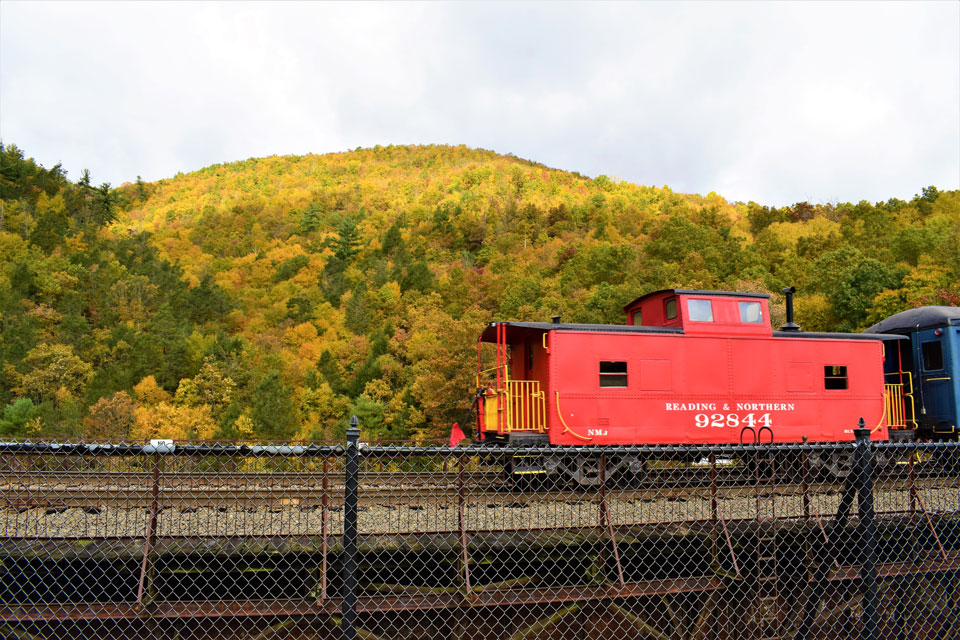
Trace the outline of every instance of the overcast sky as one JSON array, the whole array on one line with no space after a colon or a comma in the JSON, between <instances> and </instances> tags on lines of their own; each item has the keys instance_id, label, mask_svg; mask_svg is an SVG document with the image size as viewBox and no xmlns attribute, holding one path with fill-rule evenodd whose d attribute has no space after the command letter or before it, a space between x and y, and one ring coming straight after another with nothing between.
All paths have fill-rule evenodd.
<instances>
[{"instance_id":1,"label":"overcast sky","mask_svg":"<svg viewBox=\"0 0 960 640\"><path fill-rule=\"evenodd\" d=\"M212 164L275 154L325 153L383 144L450 143L490 149L592 176L604 174L638 183L767 204L908 199L931 183L942 189L960 189L960 2L854 3L411 3L316 3L28 2L0 1L0 136L49 168L60 161L74 180L88 167L95 183L161 179Z\"/></svg>"}]
</instances>

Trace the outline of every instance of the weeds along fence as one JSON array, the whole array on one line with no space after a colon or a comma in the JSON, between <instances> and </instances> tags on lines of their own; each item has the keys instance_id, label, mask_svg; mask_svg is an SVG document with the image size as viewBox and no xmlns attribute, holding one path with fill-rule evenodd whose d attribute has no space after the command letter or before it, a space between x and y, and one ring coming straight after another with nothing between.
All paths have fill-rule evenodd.
<instances>
[{"instance_id":1,"label":"weeds along fence","mask_svg":"<svg viewBox=\"0 0 960 640\"><path fill-rule=\"evenodd\" d=\"M955 444L891 444L871 442L865 429L850 444L723 447L550 448L418 447L362 444L354 427L343 444L250 446L156 443L152 445L0 442L0 638L539 638L604 637L685 640L749 638L960 638L960 447Z\"/></svg>"}]
</instances>

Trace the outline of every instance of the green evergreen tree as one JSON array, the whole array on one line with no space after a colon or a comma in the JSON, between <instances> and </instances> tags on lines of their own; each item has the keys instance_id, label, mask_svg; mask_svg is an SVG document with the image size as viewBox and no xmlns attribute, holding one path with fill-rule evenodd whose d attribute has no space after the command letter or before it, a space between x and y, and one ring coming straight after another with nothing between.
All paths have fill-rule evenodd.
<instances>
[{"instance_id":1,"label":"green evergreen tree","mask_svg":"<svg viewBox=\"0 0 960 640\"><path fill-rule=\"evenodd\" d=\"M310 259L308 255L302 254L288 259L281 263L277 268L274 277L274 282L281 282L294 276L304 267L308 264Z\"/></svg>"},{"instance_id":2,"label":"green evergreen tree","mask_svg":"<svg viewBox=\"0 0 960 640\"><path fill-rule=\"evenodd\" d=\"M66 212L48 211L39 216L30 235L30 243L40 247L44 252L49 253L56 247L62 245L69 231L69 221Z\"/></svg>"},{"instance_id":3,"label":"green evergreen tree","mask_svg":"<svg viewBox=\"0 0 960 640\"><path fill-rule=\"evenodd\" d=\"M325 265L320 280L319 285L324 297L329 303L335 307L339 307L343 295L349 288L350 284L344 272L348 265L346 261L340 259L335 256L331 256Z\"/></svg>"},{"instance_id":4,"label":"green evergreen tree","mask_svg":"<svg viewBox=\"0 0 960 640\"><path fill-rule=\"evenodd\" d=\"M363 334L373 321L372 314L372 307L366 285L362 280L353 287L351 295L344 311L345 315L345 325L352 331L357 334Z\"/></svg>"},{"instance_id":5,"label":"green evergreen tree","mask_svg":"<svg viewBox=\"0 0 960 640\"><path fill-rule=\"evenodd\" d=\"M162 305L151 317L143 332L137 335L131 349L132 357L131 365L136 372L135 376L138 380L152 374L158 384L170 393L175 391L181 379L194 377L198 368L188 356L187 340L193 330L190 323L178 317L171 302Z\"/></svg>"},{"instance_id":6,"label":"green evergreen tree","mask_svg":"<svg viewBox=\"0 0 960 640\"><path fill-rule=\"evenodd\" d=\"M300 294L287 300L286 304L287 312L287 317L297 324L309 321L312 317L314 309L314 303L305 295Z\"/></svg>"},{"instance_id":7,"label":"green evergreen tree","mask_svg":"<svg viewBox=\"0 0 960 640\"><path fill-rule=\"evenodd\" d=\"M331 246L334 251L334 257L343 262L348 263L359 253L360 242L358 230L357 229L358 221L350 217L343 217L339 223L336 230L338 236L332 241Z\"/></svg>"},{"instance_id":8,"label":"green evergreen tree","mask_svg":"<svg viewBox=\"0 0 960 640\"><path fill-rule=\"evenodd\" d=\"M297 424L296 411L291 390L282 383L279 372L271 371L258 382L255 388L251 402L252 416L257 434L264 439L273 440L283 440L292 438L297 430Z\"/></svg>"},{"instance_id":9,"label":"green evergreen tree","mask_svg":"<svg viewBox=\"0 0 960 640\"><path fill-rule=\"evenodd\" d=\"M378 361L380 357L388 352L388 338L389 326L376 335L372 342L368 356L361 366L357 367L346 390L347 394L352 397L357 397L362 393L368 382L379 378L384 374Z\"/></svg>"},{"instance_id":10,"label":"green evergreen tree","mask_svg":"<svg viewBox=\"0 0 960 640\"><path fill-rule=\"evenodd\" d=\"M384 255L390 255L396 247L397 247L403 242L401 230L398 222L392 225L385 234L381 243L381 248Z\"/></svg>"},{"instance_id":11,"label":"green evergreen tree","mask_svg":"<svg viewBox=\"0 0 960 640\"><path fill-rule=\"evenodd\" d=\"M223 321L226 315L235 308L235 304L229 295L218 285L214 281L210 274L205 274L197 287L189 289L184 296L184 304L189 319L196 324L202 324L212 321Z\"/></svg>"},{"instance_id":12,"label":"green evergreen tree","mask_svg":"<svg viewBox=\"0 0 960 640\"><path fill-rule=\"evenodd\" d=\"M309 206L301 213L299 221L298 230L299 235L305 236L309 236L319 229L322 223L322 219L321 215L323 212L321 205L313 203Z\"/></svg>"},{"instance_id":13,"label":"green evergreen tree","mask_svg":"<svg viewBox=\"0 0 960 640\"><path fill-rule=\"evenodd\" d=\"M116 194L110 190L110 183L103 183L99 188L95 189L92 198L91 221L95 229L103 227L117 220L116 206L118 200Z\"/></svg>"},{"instance_id":14,"label":"green evergreen tree","mask_svg":"<svg viewBox=\"0 0 960 640\"><path fill-rule=\"evenodd\" d=\"M324 350L316 365L316 369L327 383L335 394L342 394L344 391L344 387L340 373L339 366L329 350Z\"/></svg>"}]
</instances>

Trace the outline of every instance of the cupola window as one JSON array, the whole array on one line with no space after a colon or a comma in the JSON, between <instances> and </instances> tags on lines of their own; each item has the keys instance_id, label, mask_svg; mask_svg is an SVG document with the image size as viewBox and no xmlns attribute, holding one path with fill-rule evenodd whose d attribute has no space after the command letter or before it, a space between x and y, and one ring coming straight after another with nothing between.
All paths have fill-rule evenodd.
<instances>
[{"instance_id":1,"label":"cupola window","mask_svg":"<svg viewBox=\"0 0 960 640\"><path fill-rule=\"evenodd\" d=\"M709 322L713 322L712 304L710 300L692 299L688 301L688 309L689 319L692 321Z\"/></svg>"},{"instance_id":2,"label":"cupola window","mask_svg":"<svg viewBox=\"0 0 960 640\"><path fill-rule=\"evenodd\" d=\"M739 302L739 309L741 322L746 323L761 323L763 322L761 307L760 303L756 302Z\"/></svg>"}]
</instances>

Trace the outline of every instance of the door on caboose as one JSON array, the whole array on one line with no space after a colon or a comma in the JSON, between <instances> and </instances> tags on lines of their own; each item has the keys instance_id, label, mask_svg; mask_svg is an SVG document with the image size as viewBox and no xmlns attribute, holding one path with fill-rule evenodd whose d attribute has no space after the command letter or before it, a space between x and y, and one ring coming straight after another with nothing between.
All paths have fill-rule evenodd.
<instances>
[{"instance_id":1,"label":"door on caboose","mask_svg":"<svg viewBox=\"0 0 960 640\"><path fill-rule=\"evenodd\" d=\"M915 348L915 360L919 365L921 401L921 420L932 428L935 437L955 438L957 426L956 370L957 366L957 331L948 326L944 328L922 330L916 333Z\"/></svg>"}]
</instances>

